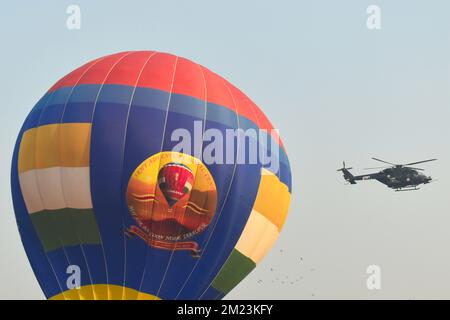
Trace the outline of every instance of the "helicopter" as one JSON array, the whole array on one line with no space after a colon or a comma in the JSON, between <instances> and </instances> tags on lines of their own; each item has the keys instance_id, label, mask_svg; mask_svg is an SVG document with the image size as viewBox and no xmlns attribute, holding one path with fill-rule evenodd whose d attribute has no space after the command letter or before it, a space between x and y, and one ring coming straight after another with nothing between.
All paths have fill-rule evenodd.
<instances>
[{"instance_id":1,"label":"helicopter","mask_svg":"<svg viewBox=\"0 0 450 320\"><path fill-rule=\"evenodd\" d=\"M356 181L361 181L374 179L384 184L388 187L397 191L411 191L420 189L418 186L422 184L427 184L433 181L432 177L428 176L418 171L423 171L424 169L412 167L410 166L427 162L435 161L438 159L432 159L415 162L404 164L396 164L376 158L371 159L390 165L389 167L365 168L365 170L384 169L376 173L355 176L349 171L353 168L347 168L345 162L343 162L343 168L336 170L342 172L345 180L352 184L356 184Z\"/></svg>"}]
</instances>

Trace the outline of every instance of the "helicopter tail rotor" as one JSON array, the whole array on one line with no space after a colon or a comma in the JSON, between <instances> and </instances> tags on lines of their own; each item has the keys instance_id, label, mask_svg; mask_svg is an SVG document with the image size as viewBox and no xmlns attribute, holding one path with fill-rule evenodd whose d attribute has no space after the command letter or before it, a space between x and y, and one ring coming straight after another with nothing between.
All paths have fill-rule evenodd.
<instances>
[{"instance_id":1,"label":"helicopter tail rotor","mask_svg":"<svg viewBox=\"0 0 450 320\"><path fill-rule=\"evenodd\" d=\"M348 168L347 169L346 164L344 160L343 163L343 167L337 170L338 171L350 170L353 169L352 167Z\"/></svg>"},{"instance_id":2,"label":"helicopter tail rotor","mask_svg":"<svg viewBox=\"0 0 450 320\"><path fill-rule=\"evenodd\" d=\"M354 181L354 176L351 174L349 170L353 169L351 168L353 167L347 168L345 162L343 162L343 166L342 168L337 170L342 172L345 180L349 182L351 184L356 184L355 179Z\"/></svg>"}]
</instances>

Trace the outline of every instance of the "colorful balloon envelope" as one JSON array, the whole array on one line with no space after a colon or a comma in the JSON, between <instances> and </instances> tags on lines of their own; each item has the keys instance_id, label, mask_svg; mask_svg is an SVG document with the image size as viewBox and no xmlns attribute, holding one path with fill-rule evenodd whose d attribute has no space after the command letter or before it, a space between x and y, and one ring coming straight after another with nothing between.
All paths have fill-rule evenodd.
<instances>
[{"instance_id":1,"label":"colorful balloon envelope","mask_svg":"<svg viewBox=\"0 0 450 320\"><path fill-rule=\"evenodd\" d=\"M268 119L252 101L232 84L199 64L171 54L149 51L129 51L106 56L89 62L60 79L38 102L27 117L17 139L12 162L11 183L15 213L22 241L34 272L46 297L50 299L221 299L252 271L275 242L286 219L291 195L291 174L285 148Z\"/></svg>"}]
</instances>

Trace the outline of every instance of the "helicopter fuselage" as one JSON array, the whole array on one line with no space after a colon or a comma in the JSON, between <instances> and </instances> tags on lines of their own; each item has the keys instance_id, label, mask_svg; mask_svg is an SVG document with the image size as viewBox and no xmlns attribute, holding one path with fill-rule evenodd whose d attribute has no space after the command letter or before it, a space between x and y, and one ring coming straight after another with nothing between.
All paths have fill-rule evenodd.
<instances>
[{"instance_id":1,"label":"helicopter fuselage","mask_svg":"<svg viewBox=\"0 0 450 320\"><path fill-rule=\"evenodd\" d=\"M406 188L413 188L418 186L422 184L426 184L431 182L432 178L421 173L416 170L408 168L388 168L379 172L365 175L354 176L353 180L357 181L360 180L370 180L374 179L384 184L390 188L398 190Z\"/></svg>"}]
</instances>

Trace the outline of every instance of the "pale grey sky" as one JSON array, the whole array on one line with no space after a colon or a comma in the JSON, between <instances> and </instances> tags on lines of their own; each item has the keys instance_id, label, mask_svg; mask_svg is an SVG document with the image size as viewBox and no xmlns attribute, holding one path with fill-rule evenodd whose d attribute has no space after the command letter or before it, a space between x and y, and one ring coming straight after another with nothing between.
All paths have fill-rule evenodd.
<instances>
[{"instance_id":1,"label":"pale grey sky","mask_svg":"<svg viewBox=\"0 0 450 320\"><path fill-rule=\"evenodd\" d=\"M379 0L223 1L47 1L16 1L3 4L0 19L2 46L0 53L2 102L0 137L1 162L0 173L0 298L39 299L44 298L30 268L16 227L9 187L10 164L13 145L22 122L35 103L57 79L87 61L113 52L142 49L165 51L189 58L213 70L240 88L259 105L279 130L287 149L293 174L293 197L288 221L275 247L258 268L226 297L238 299L403 298L450 298L450 196L450 147L450 85L450 3L446 1ZM396 193L373 181L347 187L337 171L344 159L357 169L377 165L369 159L373 156L400 163L437 157L439 161L424 165L426 172L439 180L417 192ZM380 265L382 272L382 290L371 291L366 288L366 267L373 264ZM66 9L69 4L79 4L82 15L81 30L69 31L66 27ZM381 7L382 30L371 31L366 28L366 9L371 3Z\"/></svg>"}]
</instances>

